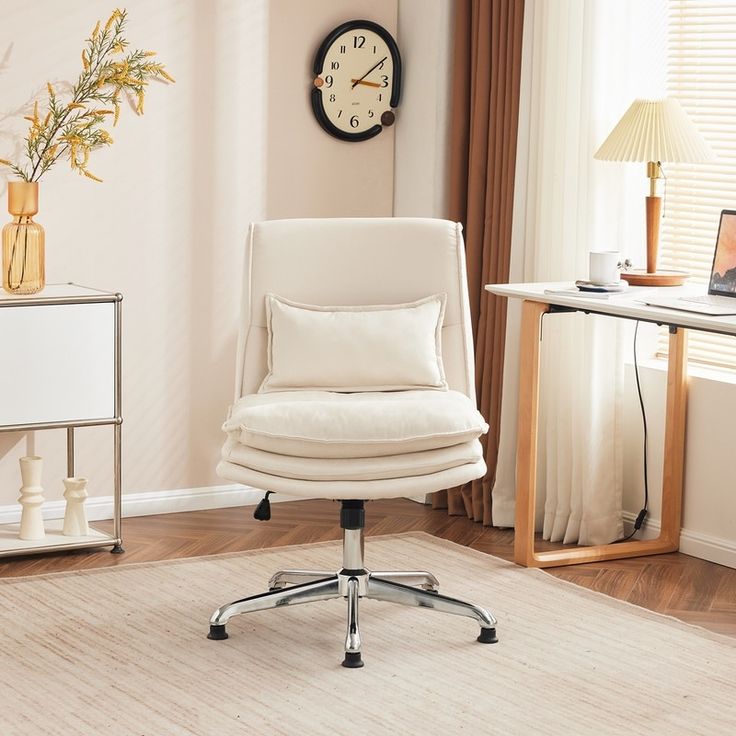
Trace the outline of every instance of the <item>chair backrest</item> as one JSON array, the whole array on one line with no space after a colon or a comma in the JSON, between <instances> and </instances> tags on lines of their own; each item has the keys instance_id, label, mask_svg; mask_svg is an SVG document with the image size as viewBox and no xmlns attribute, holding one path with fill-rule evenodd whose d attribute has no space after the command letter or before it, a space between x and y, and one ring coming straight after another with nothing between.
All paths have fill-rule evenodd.
<instances>
[{"instance_id":1,"label":"chair backrest","mask_svg":"<svg viewBox=\"0 0 736 736\"><path fill-rule=\"evenodd\" d=\"M404 303L437 293L447 293L447 302L442 332L443 362L449 387L475 398L473 350L463 241L460 224L444 220L419 218L341 218L277 220L254 223L250 226L245 258L242 316L239 335L236 375L236 398L256 392L267 371L267 333L265 313L265 295L269 292L298 302L327 306L343 306Z\"/></svg>"}]
</instances>

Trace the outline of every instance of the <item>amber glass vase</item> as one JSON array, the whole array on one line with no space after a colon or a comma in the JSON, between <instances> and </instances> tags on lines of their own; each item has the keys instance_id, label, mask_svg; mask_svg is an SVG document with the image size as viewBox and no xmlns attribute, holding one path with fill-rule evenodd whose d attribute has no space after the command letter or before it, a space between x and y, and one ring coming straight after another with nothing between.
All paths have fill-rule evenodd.
<instances>
[{"instance_id":1,"label":"amber glass vase","mask_svg":"<svg viewBox=\"0 0 736 736\"><path fill-rule=\"evenodd\" d=\"M34 222L32 218L38 211L38 182L17 181L8 183L8 210L14 220L3 227L2 234L2 253L3 287L6 292L13 294L31 294L39 291L45 287L45 235L42 226Z\"/></svg>"}]
</instances>

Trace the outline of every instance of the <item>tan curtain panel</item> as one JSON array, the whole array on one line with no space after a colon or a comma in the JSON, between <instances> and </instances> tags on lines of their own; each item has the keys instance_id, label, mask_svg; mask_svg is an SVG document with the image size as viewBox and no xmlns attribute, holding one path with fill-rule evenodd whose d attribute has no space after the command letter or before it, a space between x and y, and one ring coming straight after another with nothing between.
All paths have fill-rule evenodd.
<instances>
[{"instance_id":1,"label":"tan curtain panel","mask_svg":"<svg viewBox=\"0 0 736 736\"><path fill-rule=\"evenodd\" d=\"M451 120L449 218L464 223L471 313L476 353L476 384L479 408L491 426L485 440L485 451L488 473L484 478L462 487L433 494L433 508L447 508L450 515L466 515L487 525L492 524L490 495L495 475L499 431L506 315L506 302L483 291L484 284L508 282L509 271L515 165L518 120L524 0L455 0L455 22L453 64L453 116Z\"/></svg>"}]
</instances>

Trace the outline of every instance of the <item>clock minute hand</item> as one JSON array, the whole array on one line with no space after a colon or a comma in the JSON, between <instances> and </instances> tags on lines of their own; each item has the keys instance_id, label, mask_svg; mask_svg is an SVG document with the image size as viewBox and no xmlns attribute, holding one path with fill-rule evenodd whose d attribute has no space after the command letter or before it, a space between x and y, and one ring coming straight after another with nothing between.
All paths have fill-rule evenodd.
<instances>
[{"instance_id":1,"label":"clock minute hand","mask_svg":"<svg viewBox=\"0 0 736 736\"><path fill-rule=\"evenodd\" d=\"M378 62L372 67L359 79L354 81L350 89L354 89L358 83L359 83L386 60L388 56L386 56Z\"/></svg>"}]
</instances>

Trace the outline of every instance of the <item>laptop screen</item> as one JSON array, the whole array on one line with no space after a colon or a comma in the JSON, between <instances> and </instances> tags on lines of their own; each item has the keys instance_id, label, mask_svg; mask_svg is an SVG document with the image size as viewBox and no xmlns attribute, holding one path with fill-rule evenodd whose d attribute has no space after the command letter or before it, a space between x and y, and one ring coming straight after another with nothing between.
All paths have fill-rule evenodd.
<instances>
[{"instance_id":1,"label":"laptop screen","mask_svg":"<svg viewBox=\"0 0 736 736\"><path fill-rule=\"evenodd\" d=\"M709 287L709 293L736 297L736 211L722 210Z\"/></svg>"}]
</instances>

